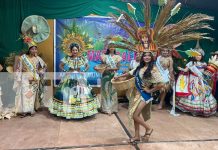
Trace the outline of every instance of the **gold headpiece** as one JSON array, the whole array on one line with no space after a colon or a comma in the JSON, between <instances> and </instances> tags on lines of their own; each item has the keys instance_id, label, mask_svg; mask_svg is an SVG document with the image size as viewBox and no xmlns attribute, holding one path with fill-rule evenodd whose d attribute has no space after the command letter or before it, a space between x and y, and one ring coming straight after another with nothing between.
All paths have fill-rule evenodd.
<instances>
[{"instance_id":1,"label":"gold headpiece","mask_svg":"<svg viewBox=\"0 0 218 150\"><path fill-rule=\"evenodd\" d=\"M115 43L111 42L109 42L107 46L107 48L110 48L115 46Z\"/></svg>"},{"instance_id":2,"label":"gold headpiece","mask_svg":"<svg viewBox=\"0 0 218 150\"><path fill-rule=\"evenodd\" d=\"M153 31L152 29L146 30L146 28L144 27L139 27L137 33L138 39L140 43L141 44L137 44L136 47L136 49L140 52L153 52L157 51L157 45L154 43L153 38ZM142 35L143 35L147 36L148 40L147 43L147 47L143 44L145 43L141 43L142 41L141 42Z\"/></svg>"},{"instance_id":3,"label":"gold headpiece","mask_svg":"<svg viewBox=\"0 0 218 150\"><path fill-rule=\"evenodd\" d=\"M73 33L71 34L67 34L63 40L61 46L61 48L65 54L70 55L71 55L70 46L72 43L75 43L79 45L79 53L82 53L85 49L86 48L85 43L83 40L83 39L80 35L76 35Z\"/></svg>"},{"instance_id":4,"label":"gold headpiece","mask_svg":"<svg viewBox=\"0 0 218 150\"><path fill-rule=\"evenodd\" d=\"M143 35L147 34L146 28L144 27L139 27L137 31L138 40L139 38L140 40L140 36Z\"/></svg>"}]
</instances>

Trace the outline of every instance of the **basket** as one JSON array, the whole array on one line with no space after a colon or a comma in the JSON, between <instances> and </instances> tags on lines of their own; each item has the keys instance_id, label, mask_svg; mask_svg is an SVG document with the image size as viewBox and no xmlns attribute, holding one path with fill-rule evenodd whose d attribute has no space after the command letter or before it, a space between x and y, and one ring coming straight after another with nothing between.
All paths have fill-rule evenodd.
<instances>
[{"instance_id":1,"label":"basket","mask_svg":"<svg viewBox=\"0 0 218 150\"><path fill-rule=\"evenodd\" d=\"M135 77L131 77L133 76L126 78L120 78L117 80L114 79L114 77L111 81L111 82L116 89L119 90L123 90L121 91L126 90L132 88L135 86Z\"/></svg>"},{"instance_id":2,"label":"basket","mask_svg":"<svg viewBox=\"0 0 218 150\"><path fill-rule=\"evenodd\" d=\"M12 66L8 66L7 68L6 66L6 70L10 73L13 73L13 67Z\"/></svg>"},{"instance_id":3,"label":"basket","mask_svg":"<svg viewBox=\"0 0 218 150\"><path fill-rule=\"evenodd\" d=\"M97 72L102 73L104 72L107 66L105 65L107 64L98 64L100 65L96 65L94 68Z\"/></svg>"},{"instance_id":4,"label":"basket","mask_svg":"<svg viewBox=\"0 0 218 150\"><path fill-rule=\"evenodd\" d=\"M206 68L204 72L203 73L208 76L210 77L214 76L212 75L215 74L217 72L218 68L215 64L209 63Z\"/></svg>"}]
</instances>

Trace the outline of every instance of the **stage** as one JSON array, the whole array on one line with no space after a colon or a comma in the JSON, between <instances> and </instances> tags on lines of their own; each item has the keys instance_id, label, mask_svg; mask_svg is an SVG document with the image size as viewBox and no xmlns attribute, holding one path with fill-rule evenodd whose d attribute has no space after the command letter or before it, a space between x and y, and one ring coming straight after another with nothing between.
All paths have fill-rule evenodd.
<instances>
[{"instance_id":1,"label":"stage","mask_svg":"<svg viewBox=\"0 0 218 150\"><path fill-rule=\"evenodd\" d=\"M128 144L129 136L134 133L133 126L130 126L127 116L127 111L125 102L119 105L119 113L110 116L100 113L93 117L81 120L67 120L59 118L49 114L47 110L40 110L34 117L18 118L13 118L10 120L0 120L0 149L56 149L67 149L90 150L132 150L136 149L147 150L172 150L191 150L196 149L209 150L218 149L218 118L215 116L209 118L195 117L180 112L180 117L172 117L167 110L152 111L152 117L149 122L154 130L148 143L144 142L141 142L136 145L132 145ZM141 136L145 132L141 130Z\"/></svg>"}]
</instances>

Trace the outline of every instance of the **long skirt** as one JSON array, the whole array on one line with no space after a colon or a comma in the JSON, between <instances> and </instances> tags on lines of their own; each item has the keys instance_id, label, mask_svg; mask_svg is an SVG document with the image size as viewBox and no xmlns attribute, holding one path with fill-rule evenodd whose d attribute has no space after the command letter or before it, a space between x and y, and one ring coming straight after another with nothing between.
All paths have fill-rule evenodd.
<instances>
[{"instance_id":1,"label":"long skirt","mask_svg":"<svg viewBox=\"0 0 218 150\"><path fill-rule=\"evenodd\" d=\"M76 73L71 73L71 75L68 75L63 78L56 91L51 105L49 109L50 113L51 113L57 116L66 118L67 119L77 119L86 117L94 115L98 113L97 109L99 108L99 104L97 98L93 96L92 92L91 91L91 87L89 87L87 83L87 79L82 74Z\"/></svg>"},{"instance_id":2,"label":"long skirt","mask_svg":"<svg viewBox=\"0 0 218 150\"><path fill-rule=\"evenodd\" d=\"M114 76L114 73L109 71L105 71L102 76L101 85L101 110L102 112L110 114L118 112L118 99L117 92L113 85L112 86L111 80Z\"/></svg>"}]
</instances>

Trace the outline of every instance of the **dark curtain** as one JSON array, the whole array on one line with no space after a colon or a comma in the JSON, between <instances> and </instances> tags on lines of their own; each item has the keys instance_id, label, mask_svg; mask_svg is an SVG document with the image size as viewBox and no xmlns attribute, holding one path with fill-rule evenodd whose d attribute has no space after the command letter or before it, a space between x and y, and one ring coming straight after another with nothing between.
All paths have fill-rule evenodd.
<instances>
[{"instance_id":1,"label":"dark curtain","mask_svg":"<svg viewBox=\"0 0 218 150\"><path fill-rule=\"evenodd\" d=\"M127 11L127 7L125 2L121 2L120 0L0 0L0 60L3 61L3 58L13 51L20 52L23 48L22 40L18 40L20 36L20 30L22 22L27 16L32 15L39 15L43 16L47 19L72 18L86 16L90 14L94 14L103 16L107 16L109 12L116 13L109 6L115 6L119 8ZM169 21L174 22L180 18L184 17L191 13L199 12L204 13L211 15L217 14L213 12L199 10L195 10L188 8L183 8L179 13ZM202 49L205 49L208 58L210 51L214 51L218 49L218 45L216 41L212 42L206 40L201 42ZM132 4L137 8L136 12L138 20L143 20L141 13L138 13L143 9L136 3ZM180 49L185 50L191 47L194 48L196 42L189 42L180 47ZM152 19L154 20L158 7L153 5L152 10ZM217 39L218 35L218 31L208 31L212 37ZM215 29L218 24L216 20L210 23ZM217 16L214 17L217 19Z\"/></svg>"}]
</instances>

